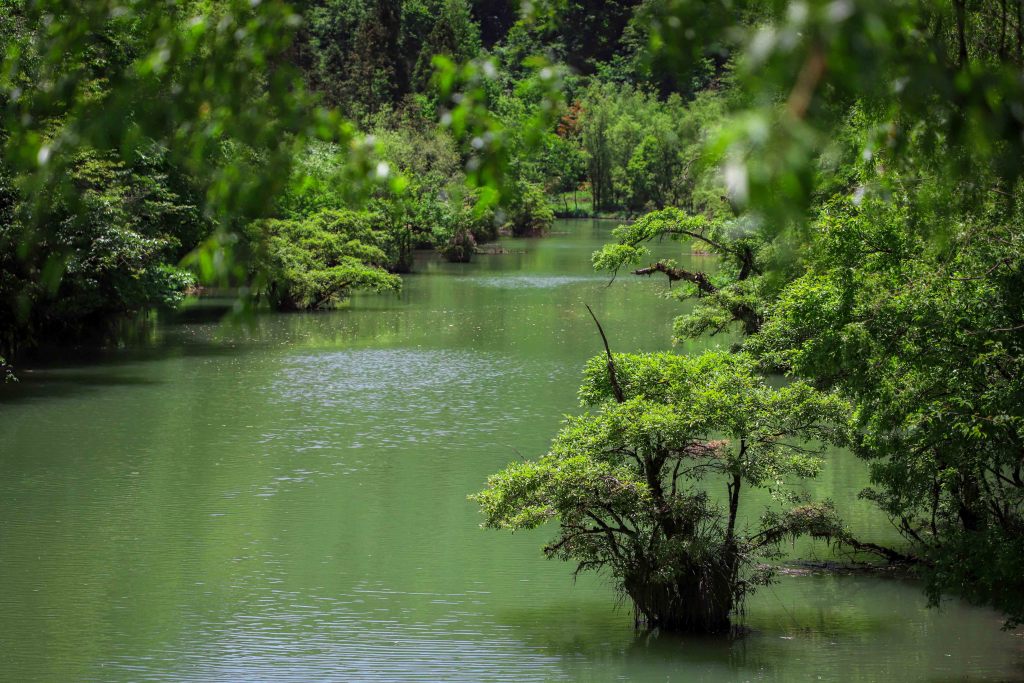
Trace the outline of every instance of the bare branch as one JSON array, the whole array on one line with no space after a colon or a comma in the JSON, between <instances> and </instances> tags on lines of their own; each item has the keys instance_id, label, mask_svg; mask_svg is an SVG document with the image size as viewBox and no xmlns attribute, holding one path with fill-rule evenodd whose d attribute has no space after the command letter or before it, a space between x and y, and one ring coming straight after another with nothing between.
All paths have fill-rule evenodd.
<instances>
[{"instance_id":1,"label":"bare branch","mask_svg":"<svg viewBox=\"0 0 1024 683\"><path fill-rule=\"evenodd\" d=\"M585 304L586 308L590 313L597 327L603 342L607 357L607 364L610 382L617 402L622 403L625 401L625 395L618 381L614 361L606 335L598 319L589 305Z\"/></svg>"}]
</instances>

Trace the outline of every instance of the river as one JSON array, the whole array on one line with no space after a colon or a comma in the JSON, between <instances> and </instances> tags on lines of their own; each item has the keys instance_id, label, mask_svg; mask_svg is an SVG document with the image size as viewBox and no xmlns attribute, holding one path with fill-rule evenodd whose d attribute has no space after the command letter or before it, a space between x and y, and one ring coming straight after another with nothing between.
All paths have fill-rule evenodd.
<instances>
[{"instance_id":1,"label":"river","mask_svg":"<svg viewBox=\"0 0 1024 683\"><path fill-rule=\"evenodd\" d=\"M600 340L583 304L594 307L616 351L665 349L680 303L661 297L664 281L621 277L613 283L591 271L588 256L606 240L613 223L561 222L547 239L504 240L469 264L449 264L423 254L400 296L357 296L346 309L321 314L261 315L238 324L212 320L162 325L146 343L23 367L20 383L0 391L0 680L11 681L476 681L1018 680L1024 670L1024 637L1001 631L998 614L951 599L929 610L918 585L904 579L788 573L747 603L748 636L733 641L635 633L630 612L603 577L572 578L570 565L544 559L539 549L554 529L514 534L479 529L480 514L466 498L509 460L542 455L563 414L573 410L582 361L600 351ZM810 490L833 498L857 533L876 540L892 540L889 524L855 495L866 484L863 465L840 451ZM799 544L791 551L801 556L831 557L823 545ZM678 351L730 344L717 337Z\"/></svg>"}]
</instances>

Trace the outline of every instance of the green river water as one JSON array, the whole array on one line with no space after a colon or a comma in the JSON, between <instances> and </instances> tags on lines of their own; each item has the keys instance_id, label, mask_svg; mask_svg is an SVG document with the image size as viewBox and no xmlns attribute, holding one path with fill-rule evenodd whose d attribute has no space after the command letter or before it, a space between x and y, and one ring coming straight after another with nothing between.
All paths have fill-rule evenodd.
<instances>
[{"instance_id":1,"label":"green river water","mask_svg":"<svg viewBox=\"0 0 1024 683\"><path fill-rule=\"evenodd\" d=\"M479 512L465 498L512 458L541 455L564 413L573 410L581 363L601 348L584 302L595 308L616 350L664 349L680 304L658 297L664 282L620 277L611 287L589 267L589 254L607 239L612 223L562 222L550 238L501 242L505 250L459 266L423 256L400 297L358 296L346 310L321 314L259 316L242 327L214 321L162 325L147 345L22 367L21 383L0 389L0 681L464 681L1017 680L1024 676L1024 636L1000 631L999 615L952 600L929 610L917 584L891 578L786 573L747 603L748 636L733 641L639 634L605 578L586 575L574 583L569 565L543 559L539 548L554 530L512 534L479 529ZM855 530L872 540L892 540L888 523L855 497L865 483L864 466L837 452L811 490L834 499ZM825 547L799 543L791 552L803 557L830 557Z\"/></svg>"}]
</instances>

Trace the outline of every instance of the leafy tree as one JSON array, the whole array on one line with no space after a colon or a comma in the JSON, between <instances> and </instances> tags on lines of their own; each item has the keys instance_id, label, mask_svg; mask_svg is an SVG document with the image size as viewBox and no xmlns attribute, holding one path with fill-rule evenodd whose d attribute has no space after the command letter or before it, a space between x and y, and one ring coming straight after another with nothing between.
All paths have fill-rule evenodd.
<instances>
[{"instance_id":1,"label":"leafy tree","mask_svg":"<svg viewBox=\"0 0 1024 683\"><path fill-rule=\"evenodd\" d=\"M706 203L709 198L699 193L700 184L719 184L715 174L702 165L703 148L710 132L717 130L722 114L722 99L712 94L703 96L698 103L686 107L678 95L663 101L628 84L599 82L590 84L579 103L579 113L576 127L588 164L587 173L593 191L595 207L600 210L625 209L633 214L680 204L698 208L694 201ZM715 199L723 194L721 189Z\"/></svg>"},{"instance_id":2,"label":"leafy tree","mask_svg":"<svg viewBox=\"0 0 1024 683\"><path fill-rule=\"evenodd\" d=\"M313 140L301 154L297 154L293 160L293 176L286 191L277 198L277 213L284 217L303 220L325 210L367 209L381 216L386 216L388 267L395 272L408 272L411 268L414 243L413 228L402 216L408 179L402 175L402 169L392 167L386 157L392 150L373 135L363 137L360 143L347 149L338 144Z\"/></svg>"},{"instance_id":3,"label":"leafy tree","mask_svg":"<svg viewBox=\"0 0 1024 683\"><path fill-rule=\"evenodd\" d=\"M477 56L481 48L478 25L473 21L467 0L443 0L438 8L432 27L425 40L419 47L419 56L415 68L415 83L418 89L425 89L433 76L433 58L439 55L443 55L459 63L466 62Z\"/></svg>"},{"instance_id":4,"label":"leafy tree","mask_svg":"<svg viewBox=\"0 0 1024 683\"><path fill-rule=\"evenodd\" d=\"M856 405L856 453L871 463L871 487L861 494L879 503L922 560L930 597L937 602L941 592L951 590L1001 609L1013 624L1024 620L1024 490L1022 448L1024 441L1024 354L1024 265L1019 194L1006 206L993 206L979 214L957 217L958 227L943 225L944 217L931 212L907 193L886 201L838 197L827 204L815 226L816 237L807 271L785 289L771 308L763 332L747 344L771 366L841 390ZM953 235L940 246L926 237L932 231Z\"/></svg>"},{"instance_id":5,"label":"leafy tree","mask_svg":"<svg viewBox=\"0 0 1024 683\"><path fill-rule=\"evenodd\" d=\"M175 266L190 249L206 244L207 276L211 276L223 235L250 216L267 214L287 178L294 141L310 132L313 120L290 70L278 61L288 46L295 16L281 3L254 4L229 0L211 3L72 3L55 0L4 0L0 12L5 18L0 34L0 164L4 197L0 228L0 258L4 262L0 284L0 346L5 353L37 343L56 332L83 335L103 330L118 318L174 302L193 279ZM332 135L337 122L324 115L318 122Z\"/></svg>"},{"instance_id":6,"label":"leafy tree","mask_svg":"<svg viewBox=\"0 0 1024 683\"><path fill-rule=\"evenodd\" d=\"M77 194L68 200L59 194L49 208L45 239L29 243L23 242L23 225L17 218L0 224L0 316L6 321L2 348L14 350L60 336L80 339L109 331L109 324L153 307L173 307L196 281L193 275L175 266L183 254L197 245L202 221L196 203L173 190L158 150L151 150L151 156L141 156L130 166L112 156L82 151L68 170L68 179Z\"/></svg>"},{"instance_id":7,"label":"leafy tree","mask_svg":"<svg viewBox=\"0 0 1024 683\"><path fill-rule=\"evenodd\" d=\"M635 8L640 3L636 0L566 0L558 7L559 17L554 29L558 40L565 46L567 63L576 70L586 73L592 72L596 62L606 61L623 48L620 42Z\"/></svg>"},{"instance_id":8,"label":"leafy tree","mask_svg":"<svg viewBox=\"0 0 1024 683\"><path fill-rule=\"evenodd\" d=\"M578 570L608 571L649 627L704 633L728 631L732 613L755 587L770 580L771 571L759 562L773 554L782 538L798 535L840 540L848 536L828 503L801 501L786 492L782 482L816 475L825 443L844 443L847 406L834 395L819 393L801 381L776 389L759 377L754 361L746 355L711 352L694 357L665 354L610 355L589 360L580 392L581 402L596 411L568 419L546 455L537 461L515 463L489 479L487 489L473 497L484 511L486 527L514 529L535 528L557 517L560 533L545 548L546 555L576 562ZM764 510L759 527L749 529L740 510L744 490L766 488L794 507ZM724 494L724 504L710 494L719 486Z\"/></svg>"},{"instance_id":9,"label":"leafy tree","mask_svg":"<svg viewBox=\"0 0 1024 683\"><path fill-rule=\"evenodd\" d=\"M581 117L580 127L581 141L586 154L588 173L595 210L607 207L611 204L612 190L613 152L610 141L609 131L614 119L614 112L612 108L612 99L604 94L591 91L581 106L584 113Z\"/></svg>"},{"instance_id":10,"label":"leafy tree","mask_svg":"<svg viewBox=\"0 0 1024 683\"><path fill-rule=\"evenodd\" d=\"M407 92L411 69L403 51L402 16L403 4L397 0L323 0L306 9L309 26L307 39L310 43L309 50L314 56L312 86L324 95L329 104L339 108L346 116L362 121L384 107L392 106Z\"/></svg>"},{"instance_id":11,"label":"leafy tree","mask_svg":"<svg viewBox=\"0 0 1024 683\"><path fill-rule=\"evenodd\" d=\"M254 223L245 230L253 254L249 267L258 295L264 297L278 310L307 310L333 306L343 301L353 290L392 291L400 288L402 280L384 270L389 260L386 250L388 236L381 216L365 212L324 210L303 220L268 220Z\"/></svg>"},{"instance_id":12,"label":"leafy tree","mask_svg":"<svg viewBox=\"0 0 1024 683\"><path fill-rule=\"evenodd\" d=\"M446 132L415 116L396 127L376 129L374 134L378 140L378 153L400 176L405 186L401 193L391 193L379 198L375 203L393 213L396 229L409 229L411 242L423 247L433 247L451 261L468 262L472 258L477 243L497 237L498 225L493 209L474 210L477 194L466 190L463 163L454 139Z\"/></svg>"},{"instance_id":13,"label":"leafy tree","mask_svg":"<svg viewBox=\"0 0 1024 683\"><path fill-rule=\"evenodd\" d=\"M678 209L670 208L647 214L631 224L619 226L611 233L616 242L606 245L592 256L595 269L617 273L621 268L642 263L650 253L644 243L666 238L691 241L722 257L721 270L714 275L701 271L692 271L682 268L673 259L664 259L632 271L638 275L664 274L670 283L681 282L685 288L676 294L679 298L697 296L699 302L692 313L677 319L675 329L678 338L695 337L705 333L715 334L726 330L733 322L739 322L747 335L759 331L763 321L762 275L771 248L745 231L742 222L709 219L702 215L691 216Z\"/></svg>"},{"instance_id":14,"label":"leafy tree","mask_svg":"<svg viewBox=\"0 0 1024 683\"><path fill-rule=\"evenodd\" d=\"M575 194L585 178L586 160L577 140L566 136L550 133L546 137L540 162L542 176L545 180L545 190L550 194L557 195L571 192ZM564 209L569 214L569 208L566 200Z\"/></svg>"},{"instance_id":15,"label":"leafy tree","mask_svg":"<svg viewBox=\"0 0 1024 683\"><path fill-rule=\"evenodd\" d=\"M516 185L508 199L502 204L506 210L507 223L511 228L512 234L516 236L534 236L543 234L549 229L554 220L554 213L542 188L539 184L522 181Z\"/></svg>"}]
</instances>

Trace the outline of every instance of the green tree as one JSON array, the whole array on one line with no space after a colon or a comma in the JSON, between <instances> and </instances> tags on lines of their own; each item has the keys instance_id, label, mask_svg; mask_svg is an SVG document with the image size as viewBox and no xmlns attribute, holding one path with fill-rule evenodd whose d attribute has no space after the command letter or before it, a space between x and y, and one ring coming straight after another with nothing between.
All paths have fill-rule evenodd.
<instances>
[{"instance_id":1,"label":"green tree","mask_svg":"<svg viewBox=\"0 0 1024 683\"><path fill-rule=\"evenodd\" d=\"M847 536L829 504L801 501L786 492L783 482L816 475L825 443L844 443L847 406L833 395L819 393L800 381L775 389L761 379L750 356L711 352L693 358L668 354L610 355L589 360L580 392L581 402L596 411L568 419L546 455L537 461L515 463L489 479L487 489L473 497L483 509L486 527L514 529L533 528L557 518L560 533L544 548L546 555L576 562L578 570L608 571L650 628L719 634L730 629L732 614L755 587L770 580L771 571L759 562L772 555L782 538L801 535L840 540ZM761 522L755 529L744 523L751 513L740 513L744 490L771 489L780 501L778 508L762 510ZM719 486L725 498L710 495Z\"/></svg>"},{"instance_id":2,"label":"green tree","mask_svg":"<svg viewBox=\"0 0 1024 683\"><path fill-rule=\"evenodd\" d=\"M329 105L339 108L347 117L362 121L386 107L391 107L408 92L411 68L403 47L403 4L398 0L324 0L312 4L304 11L309 26L305 37L309 44L307 49L312 55L310 81L313 88L322 94Z\"/></svg>"},{"instance_id":3,"label":"green tree","mask_svg":"<svg viewBox=\"0 0 1024 683\"><path fill-rule=\"evenodd\" d=\"M633 223L620 226L612 232L614 241L593 254L594 268L617 274L623 267L639 265L651 254L645 244L664 238L695 243L721 257L719 272L712 275L704 271L693 271L681 268L674 259L663 259L632 271L636 275L664 274L670 283L680 282L684 287L675 293L678 298L696 297L699 301L692 312L675 320L675 332L678 339L723 332L734 323L739 323L746 334L756 333L762 325L765 295L763 274L771 254L770 246L745 230L742 222L707 218L703 215L691 216L674 207L647 214Z\"/></svg>"},{"instance_id":4,"label":"green tree","mask_svg":"<svg viewBox=\"0 0 1024 683\"><path fill-rule=\"evenodd\" d=\"M382 216L364 212L324 210L303 220L270 220L253 223L246 230L253 256L249 261L250 275L259 297L264 297L277 310L306 310L330 307L339 304L354 290L393 291L401 287L401 279L385 270L389 260L386 249L389 236Z\"/></svg>"},{"instance_id":5,"label":"green tree","mask_svg":"<svg viewBox=\"0 0 1024 683\"><path fill-rule=\"evenodd\" d=\"M468 61L476 57L481 49L479 28L472 18L467 0L443 0L437 8L432 28L419 48L419 55L415 68L414 82L418 90L425 89L433 75L433 59L438 55L443 55L459 63Z\"/></svg>"},{"instance_id":6,"label":"green tree","mask_svg":"<svg viewBox=\"0 0 1024 683\"><path fill-rule=\"evenodd\" d=\"M987 210L971 216L955 213L956 228L942 223L951 219L922 206L907 189L891 200L863 199L859 205L843 196L827 204L815 226L816 237L806 272L785 288L771 307L763 332L747 343L770 366L839 390L855 404L856 453L870 462L871 487L861 494L877 503L907 539L911 552L917 555L933 602L948 590L1001 609L1012 624L1024 621L1024 490L1022 447L1024 443L1024 234L1019 193L1010 202L992 201ZM928 233L952 234L950 241L933 242ZM912 193L928 193L927 183L915 186Z\"/></svg>"},{"instance_id":7,"label":"green tree","mask_svg":"<svg viewBox=\"0 0 1024 683\"><path fill-rule=\"evenodd\" d=\"M622 49L620 41L636 6L641 3L637 0L567 0L558 7L559 19L555 24L555 38L564 45L568 65L586 74L592 72L597 62L606 61Z\"/></svg>"},{"instance_id":8,"label":"green tree","mask_svg":"<svg viewBox=\"0 0 1024 683\"><path fill-rule=\"evenodd\" d=\"M212 233L223 236L253 215L266 215L287 178L295 141L310 133L315 119L326 135L340 131L334 118L312 116L292 71L279 61L289 45L295 17L283 4L224 1L209 3L73 3L54 0L4 0L0 8L5 20L0 31L0 165L4 198L0 216L0 259L4 260L0 289L0 351L7 353L39 342L54 333L86 334L101 331L118 318L175 301L192 279L176 267L183 255ZM226 240L214 237L199 262L212 277L215 249Z\"/></svg>"},{"instance_id":9,"label":"green tree","mask_svg":"<svg viewBox=\"0 0 1024 683\"><path fill-rule=\"evenodd\" d=\"M506 222L514 236L536 236L545 233L550 227L554 220L554 213L542 188L539 184L526 181L519 181L511 190L508 197L503 201L502 205L506 213Z\"/></svg>"},{"instance_id":10,"label":"green tree","mask_svg":"<svg viewBox=\"0 0 1024 683\"><path fill-rule=\"evenodd\" d=\"M614 112L610 93L590 92L582 104L582 114L580 124L581 143L586 154L588 176L591 187L594 209L599 210L610 206L613 194L613 151L609 134L609 130L614 120Z\"/></svg>"},{"instance_id":11,"label":"green tree","mask_svg":"<svg viewBox=\"0 0 1024 683\"><path fill-rule=\"evenodd\" d=\"M176 266L184 254L196 247L205 227L194 198L174 191L158 149L139 155L130 166L111 154L80 152L67 171L75 196L57 195L47 210L46 235L37 241L25 242L24 224L14 217L0 224L0 317L5 321L0 348L16 351L58 337L81 339L105 335L112 324L151 308L172 307L182 300L185 289L195 284L194 275Z\"/></svg>"}]
</instances>

